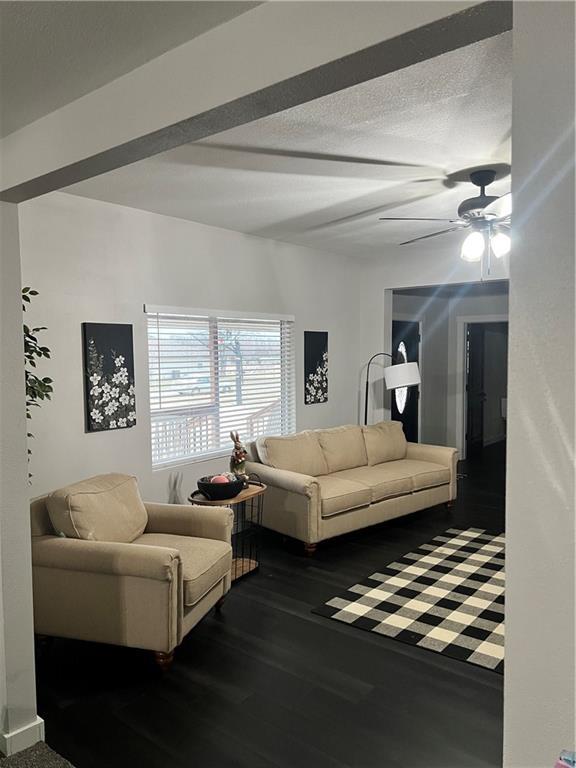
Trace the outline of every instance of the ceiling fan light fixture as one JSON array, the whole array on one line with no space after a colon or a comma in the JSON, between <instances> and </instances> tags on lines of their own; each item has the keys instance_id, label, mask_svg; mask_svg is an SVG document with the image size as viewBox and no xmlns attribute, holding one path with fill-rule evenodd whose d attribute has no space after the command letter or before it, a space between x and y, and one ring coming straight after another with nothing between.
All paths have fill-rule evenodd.
<instances>
[{"instance_id":1,"label":"ceiling fan light fixture","mask_svg":"<svg viewBox=\"0 0 576 768\"><path fill-rule=\"evenodd\" d=\"M512 193L508 193L499 197L484 208L484 215L489 219L500 219L500 220L509 218L512 214L512 207L513 203L512 198Z\"/></svg>"},{"instance_id":2,"label":"ceiling fan light fixture","mask_svg":"<svg viewBox=\"0 0 576 768\"><path fill-rule=\"evenodd\" d=\"M490 245L494 256L499 259L504 257L510 252L511 242L510 236L502 232L498 232L491 237Z\"/></svg>"},{"instance_id":3,"label":"ceiling fan light fixture","mask_svg":"<svg viewBox=\"0 0 576 768\"><path fill-rule=\"evenodd\" d=\"M462 244L461 253L461 257L464 261L471 262L477 262L481 260L485 250L486 246L485 238L482 232L476 231L472 231L465 239Z\"/></svg>"}]
</instances>

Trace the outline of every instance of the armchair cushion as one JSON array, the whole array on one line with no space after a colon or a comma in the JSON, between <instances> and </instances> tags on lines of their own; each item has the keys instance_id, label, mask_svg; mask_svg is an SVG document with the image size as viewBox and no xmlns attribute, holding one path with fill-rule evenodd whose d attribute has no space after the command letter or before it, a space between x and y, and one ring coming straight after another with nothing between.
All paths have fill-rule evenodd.
<instances>
[{"instance_id":1,"label":"armchair cushion","mask_svg":"<svg viewBox=\"0 0 576 768\"><path fill-rule=\"evenodd\" d=\"M183 536L193 536L208 539L217 539L230 543L234 518L234 512L228 507L205 507L198 505L185 505L150 502L144 502L148 517L145 533L152 533L175 534Z\"/></svg>"},{"instance_id":2,"label":"armchair cushion","mask_svg":"<svg viewBox=\"0 0 576 768\"><path fill-rule=\"evenodd\" d=\"M52 525L56 533L71 538L99 541L130 543L143 533L148 517L134 477L120 474L108 474L94 477L54 491L45 500Z\"/></svg>"},{"instance_id":3,"label":"armchair cushion","mask_svg":"<svg viewBox=\"0 0 576 768\"><path fill-rule=\"evenodd\" d=\"M179 551L182 567L182 574L184 589L184 604L189 607L194 605L230 572L232 563L232 550L229 543L215 539L195 538L173 534L153 533L145 533L136 539L134 544L150 546Z\"/></svg>"}]
</instances>

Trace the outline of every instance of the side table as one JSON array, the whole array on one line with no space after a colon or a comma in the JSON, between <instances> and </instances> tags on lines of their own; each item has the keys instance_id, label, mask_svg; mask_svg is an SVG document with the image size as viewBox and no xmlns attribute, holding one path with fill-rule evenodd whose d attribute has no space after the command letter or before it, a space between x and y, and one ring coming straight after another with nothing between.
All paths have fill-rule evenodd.
<instances>
[{"instance_id":1,"label":"side table","mask_svg":"<svg viewBox=\"0 0 576 768\"><path fill-rule=\"evenodd\" d=\"M252 482L234 498L220 501L211 501L198 491L192 493L188 498L189 503L204 506L226 506L232 509L234 513L234 522L232 536L233 559L232 568L232 582L256 570L259 566L258 558L259 538L259 532L262 521L262 515L264 496L267 486L263 484Z\"/></svg>"}]
</instances>

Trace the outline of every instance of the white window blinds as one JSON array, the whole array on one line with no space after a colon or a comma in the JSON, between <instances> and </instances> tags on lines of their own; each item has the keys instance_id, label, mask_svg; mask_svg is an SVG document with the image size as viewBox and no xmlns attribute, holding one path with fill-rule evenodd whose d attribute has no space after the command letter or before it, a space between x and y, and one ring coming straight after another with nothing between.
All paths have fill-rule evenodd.
<instances>
[{"instance_id":1,"label":"white window blinds","mask_svg":"<svg viewBox=\"0 0 576 768\"><path fill-rule=\"evenodd\" d=\"M156 466L192 459L231 450L230 430L237 430L244 441L266 434L287 434L295 430L293 322L285 319L255 319L197 314L170 314L166 312L152 312L147 309L152 450L152 463Z\"/></svg>"}]
</instances>

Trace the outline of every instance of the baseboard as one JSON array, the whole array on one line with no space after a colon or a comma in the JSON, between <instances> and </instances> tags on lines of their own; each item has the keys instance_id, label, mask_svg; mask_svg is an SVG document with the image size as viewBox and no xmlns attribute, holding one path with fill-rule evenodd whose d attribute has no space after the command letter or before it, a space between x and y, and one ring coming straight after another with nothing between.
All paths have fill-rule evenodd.
<instances>
[{"instance_id":1,"label":"baseboard","mask_svg":"<svg viewBox=\"0 0 576 768\"><path fill-rule=\"evenodd\" d=\"M28 748L40 741L44 741L44 720L37 716L33 722L13 731L6 733L0 733L0 753L9 756Z\"/></svg>"}]
</instances>

